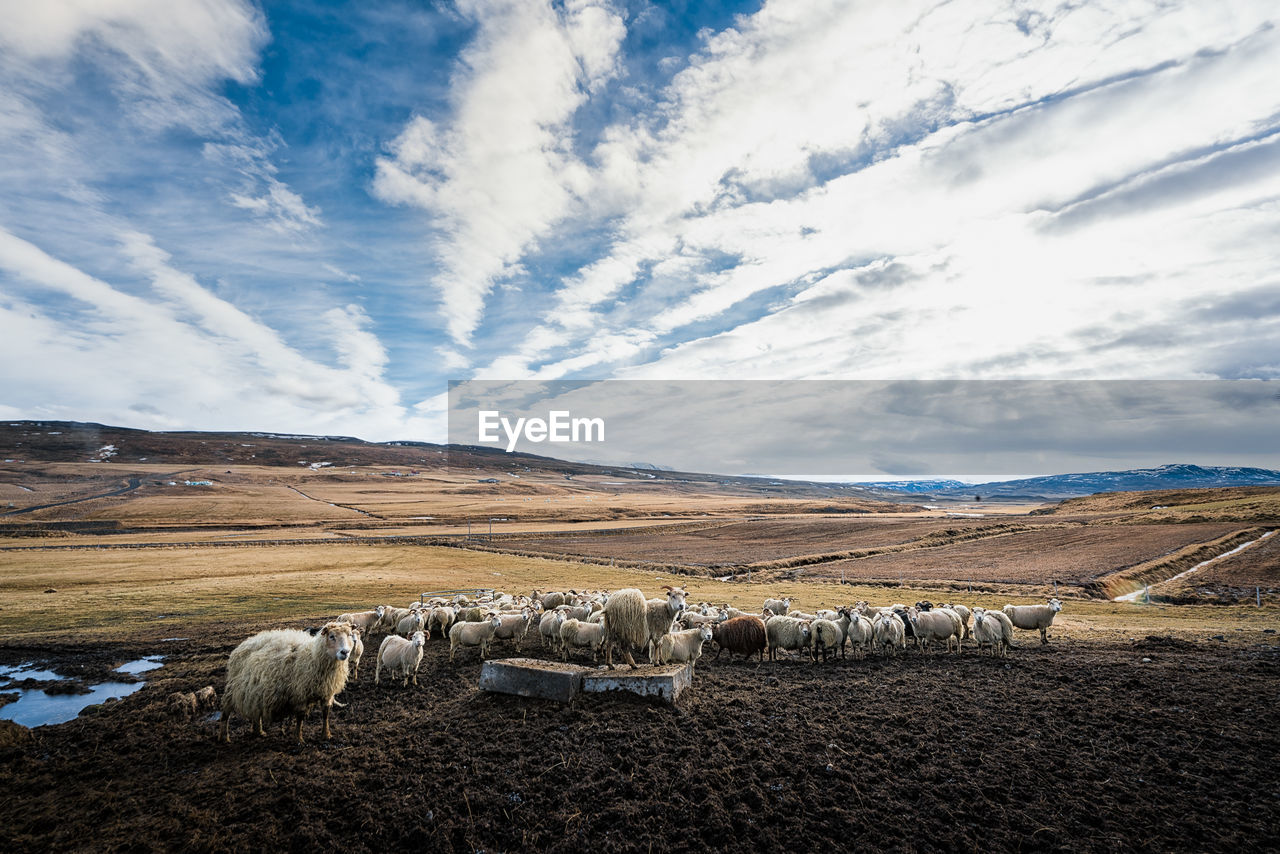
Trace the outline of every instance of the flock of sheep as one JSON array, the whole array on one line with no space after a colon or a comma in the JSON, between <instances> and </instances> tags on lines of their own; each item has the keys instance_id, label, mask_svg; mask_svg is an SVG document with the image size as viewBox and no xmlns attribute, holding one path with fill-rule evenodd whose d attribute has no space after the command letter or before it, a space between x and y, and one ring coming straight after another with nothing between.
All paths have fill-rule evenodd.
<instances>
[{"instance_id":1,"label":"flock of sheep","mask_svg":"<svg viewBox=\"0 0 1280 854\"><path fill-rule=\"evenodd\" d=\"M1002 657L1012 644L1014 628L1040 631L1042 644L1061 603L1056 597L1040 605L1006 606L1000 611L926 602L873 607L865 603L807 613L791 608L793 599L766 599L760 613L702 603L690 609L684 589L666 586L664 595L650 599L634 587L611 592L533 592L529 597L498 593L482 600L436 599L402 608L380 605L372 610L343 614L317 630L268 630L243 641L229 656L226 688L222 698L219 740L229 741L228 724L233 714L247 719L259 735L266 723L294 717L296 741L302 742L302 722L312 707L322 706L324 738L330 738L330 711L349 678L357 678L365 638L384 633L377 655L374 684L379 684L383 670L415 684L426 641L437 631L450 642L450 662L459 648L476 648L483 661L494 640L521 640L536 626L543 645L567 660L573 650L589 650L594 663L602 650L611 670L615 651L635 670L635 654L645 651L651 664L685 663L695 667L706 641L715 641L717 653L775 659L781 651L796 651L816 662L852 649L859 659L869 651L891 656L905 649L909 639L928 654L935 643L959 652L966 638Z\"/></svg>"}]
</instances>

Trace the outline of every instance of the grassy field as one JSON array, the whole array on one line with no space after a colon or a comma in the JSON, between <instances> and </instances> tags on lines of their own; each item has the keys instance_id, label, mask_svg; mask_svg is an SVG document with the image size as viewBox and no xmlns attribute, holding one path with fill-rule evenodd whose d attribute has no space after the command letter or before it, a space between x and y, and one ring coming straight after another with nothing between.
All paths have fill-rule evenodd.
<instances>
[{"instance_id":1,"label":"grassy field","mask_svg":"<svg viewBox=\"0 0 1280 854\"><path fill-rule=\"evenodd\" d=\"M958 592L926 585L892 588L801 581L733 582L449 548L351 544L222 549L198 548L115 551L80 550L0 554L0 629L10 641L132 638L157 639L212 625L243 624L247 633L254 626L307 624L341 612L381 603L405 606L421 592L462 587L493 587L518 593L535 589L637 587L654 596L665 583L685 586L692 601L708 601L757 610L766 596L793 596L798 607L812 609L864 600L877 604L926 598L987 607L1033 600L1029 597ZM1138 605L1070 598L1053 631L1084 640L1141 637L1147 634L1226 634L1232 639L1256 639L1261 630L1278 626L1277 607Z\"/></svg>"}]
</instances>

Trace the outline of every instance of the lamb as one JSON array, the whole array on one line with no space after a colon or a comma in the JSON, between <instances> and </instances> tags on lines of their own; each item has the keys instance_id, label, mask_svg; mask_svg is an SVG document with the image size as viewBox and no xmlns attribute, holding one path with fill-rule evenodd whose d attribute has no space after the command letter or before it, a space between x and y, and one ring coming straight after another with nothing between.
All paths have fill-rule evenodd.
<instances>
[{"instance_id":1,"label":"lamb","mask_svg":"<svg viewBox=\"0 0 1280 854\"><path fill-rule=\"evenodd\" d=\"M765 622L768 653L771 661L776 660L778 650L803 650L809 647L811 633L810 622L783 616L774 616Z\"/></svg>"},{"instance_id":2,"label":"lamb","mask_svg":"<svg viewBox=\"0 0 1280 854\"><path fill-rule=\"evenodd\" d=\"M782 599L765 599L763 609L771 612L779 616L785 616L790 609L793 600L789 597Z\"/></svg>"},{"instance_id":3,"label":"lamb","mask_svg":"<svg viewBox=\"0 0 1280 854\"><path fill-rule=\"evenodd\" d=\"M446 605L441 605L432 608L428 615L426 630L428 639L432 631L438 628L442 639L447 638L447 633L455 618L454 609Z\"/></svg>"},{"instance_id":4,"label":"lamb","mask_svg":"<svg viewBox=\"0 0 1280 854\"><path fill-rule=\"evenodd\" d=\"M541 597L541 603L544 611L552 610L562 605L566 604L566 595L562 592L553 592L544 593Z\"/></svg>"},{"instance_id":5,"label":"lamb","mask_svg":"<svg viewBox=\"0 0 1280 854\"><path fill-rule=\"evenodd\" d=\"M560 625L560 642L563 660L568 661L570 647L591 649L593 664L597 659L599 651L606 639L604 625L571 618L563 621Z\"/></svg>"},{"instance_id":6,"label":"lamb","mask_svg":"<svg viewBox=\"0 0 1280 854\"><path fill-rule=\"evenodd\" d=\"M958 615L953 612L937 611L923 611L916 607L911 607L908 612L909 619L916 637L926 652L930 652L929 645L933 640L945 640L950 652L952 636L959 638L961 631Z\"/></svg>"},{"instance_id":7,"label":"lamb","mask_svg":"<svg viewBox=\"0 0 1280 854\"><path fill-rule=\"evenodd\" d=\"M827 652L838 649L843 653L843 633L839 625L830 619L818 619L811 622L810 647L810 653L814 663L818 661L817 655L821 650L823 663L827 661Z\"/></svg>"},{"instance_id":8,"label":"lamb","mask_svg":"<svg viewBox=\"0 0 1280 854\"><path fill-rule=\"evenodd\" d=\"M410 637L414 634L424 630L425 624L425 618L421 611L413 610L411 613L399 620L396 627L396 634L406 637Z\"/></svg>"},{"instance_id":9,"label":"lamb","mask_svg":"<svg viewBox=\"0 0 1280 854\"><path fill-rule=\"evenodd\" d=\"M764 622L760 617L752 615L741 615L716 624L712 627L713 639L718 646L716 654L717 660L721 651L728 649L731 662L735 653L743 656L745 661L753 653L757 653L761 662L767 645L765 626Z\"/></svg>"},{"instance_id":10,"label":"lamb","mask_svg":"<svg viewBox=\"0 0 1280 854\"><path fill-rule=\"evenodd\" d=\"M606 634L606 663L609 669L613 669L612 654L615 647L623 654L632 669L638 669L632 654L632 649L645 648L649 642L648 609L643 592L634 588L625 588L613 593L604 609L604 623Z\"/></svg>"},{"instance_id":11,"label":"lamb","mask_svg":"<svg viewBox=\"0 0 1280 854\"><path fill-rule=\"evenodd\" d=\"M361 631L358 627L352 626L352 650L349 656L348 661L351 672L350 679L355 681L358 677L358 666L362 657L364 649L364 645L361 636Z\"/></svg>"},{"instance_id":12,"label":"lamb","mask_svg":"<svg viewBox=\"0 0 1280 854\"><path fill-rule=\"evenodd\" d=\"M380 671L384 666L393 672L399 671L403 677L402 687L407 687L411 671L413 684L418 685L417 674L423 655L423 647L425 643L425 633L419 629L413 633L411 638L407 640L396 635L389 635L383 640L379 649L375 677L375 685L380 684Z\"/></svg>"},{"instance_id":13,"label":"lamb","mask_svg":"<svg viewBox=\"0 0 1280 854\"><path fill-rule=\"evenodd\" d=\"M701 655L703 644L713 638L713 631L711 625L703 625L697 628L673 632L664 635L658 645L658 661L662 664L673 662L689 662L691 677L696 669L696 662Z\"/></svg>"},{"instance_id":14,"label":"lamb","mask_svg":"<svg viewBox=\"0 0 1280 854\"><path fill-rule=\"evenodd\" d=\"M219 740L229 744L229 719L237 713L251 722L260 736L264 734L263 725L291 714L296 718L295 736L298 743L303 743L302 724L307 711L317 702L323 706L323 732L325 740L331 738L330 717L334 697L344 689L349 673L348 661L352 648L352 627L347 622L329 622L314 635L302 630L287 629L262 632L241 643L230 655L226 688L222 696Z\"/></svg>"},{"instance_id":15,"label":"lamb","mask_svg":"<svg viewBox=\"0 0 1280 854\"><path fill-rule=\"evenodd\" d=\"M501 624L501 618L496 614L492 614L486 622L465 622L455 623L449 631L450 645L450 661L453 661L456 650L459 646L474 647L479 647L480 658L483 662L494 635Z\"/></svg>"},{"instance_id":16,"label":"lamb","mask_svg":"<svg viewBox=\"0 0 1280 854\"><path fill-rule=\"evenodd\" d=\"M686 629L696 628L705 625L713 625L721 620L719 617L701 613L697 611L685 610L679 616L677 621Z\"/></svg>"},{"instance_id":17,"label":"lamb","mask_svg":"<svg viewBox=\"0 0 1280 854\"><path fill-rule=\"evenodd\" d=\"M1008 616L1015 627L1026 630L1039 630L1042 644L1047 644L1047 628L1052 624L1055 614L1063 608L1060 599L1052 598L1045 604L1016 606L1011 604L1006 604L1002 609L1004 614Z\"/></svg>"},{"instance_id":18,"label":"lamb","mask_svg":"<svg viewBox=\"0 0 1280 854\"><path fill-rule=\"evenodd\" d=\"M1013 632L1013 624L1003 612L990 611L980 608L973 609L974 621L973 634L980 652L984 644L990 646L992 656L1007 657L1007 649L1011 644Z\"/></svg>"},{"instance_id":19,"label":"lamb","mask_svg":"<svg viewBox=\"0 0 1280 854\"><path fill-rule=\"evenodd\" d=\"M685 609L687 595L682 588L663 585L668 592L666 597L646 600L646 621L648 632L648 641L647 646L650 664L656 663L657 647L662 637L670 631L676 615Z\"/></svg>"},{"instance_id":20,"label":"lamb","mask_svg":"<svg viewBox=\"0 0 1280 854\"><path fill-rule=\"evenodd\" d=\"M881 610L873 624L875 646L880 648L885 656L896 655L895 647L905 652L905 627L901 618L894 612L890 610Z\"/></svg>"},{"instance_id":21,"label":"lamb","mask_svg":"<svg viewBox=\"0 0 1280 854\"><path fill-rule=\"evenodd\" d=\"M359 628L367 633L372 632L382 621L386 606L380 605L372 610L342 614L335 619L339 622L344 622Z\"/></svg>"}]
</instances>

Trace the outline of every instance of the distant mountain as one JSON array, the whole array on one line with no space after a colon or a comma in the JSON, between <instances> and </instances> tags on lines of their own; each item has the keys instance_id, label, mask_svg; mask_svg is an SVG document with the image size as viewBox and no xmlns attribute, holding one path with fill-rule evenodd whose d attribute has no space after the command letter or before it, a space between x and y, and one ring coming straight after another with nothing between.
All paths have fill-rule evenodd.
<instances>
[{"instance_id":1,"label":"distant mountain","mask_svg":"<svg viewBox=\"0 0 1280 854\"><path fill-rule=\"evenodd\" d=\"M969 485L961 481L949 479L934 479L930 480L892 481L868 482L858 482L856 486L888 490L913 494L938 492L943 490L960 489L968 489Z\"/></svg>"},{"instance_id":2,"label":"distant mountain","mask_svg":"<svg viewBox=\"0 0 1280 854\"><path fill-rule=\"evenodd\" d=\"M978 484L966 484L956 488L923 491L941 498L966 498L978 495L988 498L1033 497L1054 499L1087 495L1099 492L1144 491L1187 488L1280 485L1280 471L1248 467L1199 466L1186 464L1172 464L1153 468L1111 472L1075 473Z\"/></svg>"}]
</instances>

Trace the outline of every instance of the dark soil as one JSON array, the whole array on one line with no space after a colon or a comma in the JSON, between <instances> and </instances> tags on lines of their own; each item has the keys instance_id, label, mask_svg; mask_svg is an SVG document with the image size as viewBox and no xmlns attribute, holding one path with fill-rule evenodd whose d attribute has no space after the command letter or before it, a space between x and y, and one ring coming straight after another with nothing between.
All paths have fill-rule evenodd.
<instances>
[{"instance_id":1,"label":"dark soil","mask_svg":"<svg viewBox=\"0 0 1280 854\"><path fill-rule=\"evenodd\" d=\"M446 643L430 641L417 687L373 686L373 648L335 711L332 742L322 742L317 713L304 726L308 744L296 746L278 725L256 739L238 719L229 746L215 743L216 722L177 713L169 695L212 685L221 692L226 655L251 629L152 646L0 648L0 663L33 660L79 675L148 653L167 653L166 664L137 695L92 709L75 721L0 740L0 850L678 851L687 849L954 851L1273 851L1280 813L1280 648L1177 642L1154 636L1125 645L1057 640L1046 648L1023 638L1006 662L966 652L831 663L701 661L693 690L674 708L620 698L587 698L572 706L479 693L474 650L449 663ZM531 637L518 654L540 654ZM517 655L508 641L495 654Z\"/></svg>"}]
</instances>

